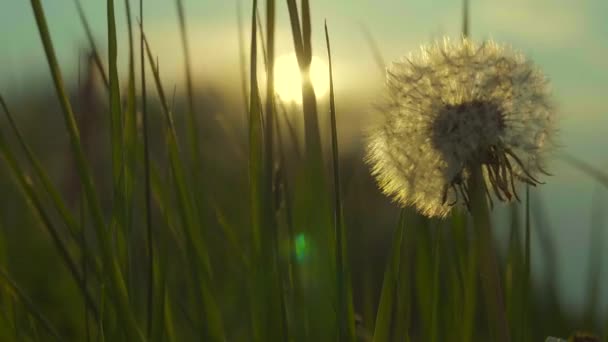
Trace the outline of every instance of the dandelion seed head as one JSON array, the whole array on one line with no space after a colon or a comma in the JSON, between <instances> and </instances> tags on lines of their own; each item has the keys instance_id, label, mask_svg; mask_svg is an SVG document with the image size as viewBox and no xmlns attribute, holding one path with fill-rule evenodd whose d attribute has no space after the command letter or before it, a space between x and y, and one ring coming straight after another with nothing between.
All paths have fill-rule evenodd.
<instances>
[{"instance_id":1,"label":"dandelion seed head","mask_svg":"<svg viewBox=\"0 0 608 342\"><path fill-rule=\"evenodd\" d=\"M541 71L521 54L508 47L489 41L479 44L465 38L454 42L447 39L421 48L419 52L392 64L387 71L385 98L379 108L383 115L382 122L370 132L366 159L382 191L404 206L412 205L427 216L445 217L454 205L467 203L466 183L472 167L481 165L488 189L501 200L510 200L516 197L515 180L537 185L537 175L543 172L545 156L552 145L551 139L554 134L554 112L551 104L548 83Z\"/></svg>"}]
</instances>

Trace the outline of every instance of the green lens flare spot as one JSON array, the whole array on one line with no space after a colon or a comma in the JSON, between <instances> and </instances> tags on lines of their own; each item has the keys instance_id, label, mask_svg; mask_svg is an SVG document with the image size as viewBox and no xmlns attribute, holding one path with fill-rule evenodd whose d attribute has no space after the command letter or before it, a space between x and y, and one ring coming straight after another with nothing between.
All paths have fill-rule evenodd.
<instances>
[{"instance_id":1,"label":"green lens flare spot","mask_svg":"<svg viewBox=\"0 0 608 342\"><path fill-rule=\"evenodd\" d=\"M298 262L302 262L306 260L308 258L310 246L306 237L303 233L301 233L295 236L295 253L296 259Z\"/></svg>"}]
</instances>

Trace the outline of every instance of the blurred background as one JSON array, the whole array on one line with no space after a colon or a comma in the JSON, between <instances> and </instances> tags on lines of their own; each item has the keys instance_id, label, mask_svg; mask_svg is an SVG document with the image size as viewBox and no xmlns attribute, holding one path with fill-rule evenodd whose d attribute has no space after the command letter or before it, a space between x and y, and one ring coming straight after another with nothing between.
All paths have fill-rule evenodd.
<instances>
[{"instance_id":1,"label":"blurred background","mask_svg":"<svg viewBox=\"0 0 608 342\"><path fill-rule=\"evenodd\" d=\"M397 60L422 45L445 36L457 38L462 30L462 1L434 0L336 0L311 2L313 23L313 47L320 80L312 82L318 93L323 139L329 139L325 75L327 59L322 24L327 19L331 39L346 218L349 233L356 311L365 316L378 298L360 295L366 291L379 294L390 238L400 210L379 192L362 161L365 128L374 117L374 101L379 99L384 81L381 63ZM486 0L470 2L470 34L475 41L491 38L522 51L543 69L551 82L558 111L560 152L571 154L605 171L607 165L608 89L608 28L605 24L608 2L601 0ZM249 60L249 1L214 0L210 1L185 1L196 100L202 132L206 184L235 227L246 223L246 199L233 195L247 185L246 112L242 81ZM555 156L549 163L552 176L543 178L546 184L531 191L532 211L539 214L532 232L532 281L539 295L549 286L555 287L563 310L573 315L582 315L589 300L588 278L599 277L598 316L606 318L608 299L608 253L601 251L608 241L605 227L607 192L598 182ZM74 166L68 151L68 141L30 5L27 1L5 1L0 12L0 89L35 150L55 180L68 195L73 191ZM43 2L61 68L80 117L88 157L93 162L97 183L110 194L109 166L107 102L101 80L90 58L87 40L73 0L49 0ZM56 258L42 231L28 226L29 219L22 215L23 200L7 178L0 175L0 227L8 232L4 248L14 271L39 300L51 300L42 284L60 279L60 263L48 261ZM183 58L175 3L164 0L145 0L146 35L158 60L162 82L173 103L180 128L185 124L180 115L186 107ZM293 44L285 3L277 2L276 56L286 64L277 71L277 91L287 104L286 116L297 112L298 102L288 84L281 87L281 75L299 72L292 58ZM107 53L106 2L86 0L81 2L102 57ZM119 73L126 76L128 44L123 2L116 6L119 37ZM506 253L509 237L506 221L508 205L496 205L496 237L503 257ZM153 119L152 138L155 151L162 151L163 142L158 103L151 99ZM290 118L296 130L301 127L301 117ZM31 265L46 265L39 271L32 271ZM211 211L208 220L216 220Z\"/></svg>"}]
</instances>

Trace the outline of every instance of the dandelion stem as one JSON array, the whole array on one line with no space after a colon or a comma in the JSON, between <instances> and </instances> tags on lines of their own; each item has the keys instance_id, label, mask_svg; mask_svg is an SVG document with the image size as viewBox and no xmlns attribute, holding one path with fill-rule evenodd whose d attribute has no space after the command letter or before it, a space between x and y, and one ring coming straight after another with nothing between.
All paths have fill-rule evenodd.
<instances>
[{"instance_id":1,"label":"dandelion stem","mask_svg":"<svg viewBox=\"0 0 608 342\"><path fill-rule=\"evenodd\" d=\"M510 341L509 329L505 310L503 294L499 278L498 264L491 233L491 225L488 206L484 190L486 185L484 181L482 170L480 164L471 168L471 176L469 179L469 190L474 227L477 235L477 247L479 254L478 258L479 262L481 283L489 321L494 322L495 326L491 328L494 335L492 340L505 342Z\"/></svg>"}]
</instances>

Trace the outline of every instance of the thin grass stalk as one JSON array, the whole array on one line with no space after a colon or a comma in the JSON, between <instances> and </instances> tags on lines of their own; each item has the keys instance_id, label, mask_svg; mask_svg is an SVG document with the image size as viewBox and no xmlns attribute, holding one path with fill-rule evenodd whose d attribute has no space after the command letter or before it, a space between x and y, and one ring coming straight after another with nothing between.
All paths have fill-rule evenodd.
<instances>
[{"instance_id":1,"label":"thin grass stalk","mask_svg":"<svg viewBox=\"0 0 608 342\"><path fill-rule=\"evenodd\" d=\"M154 246L154 238L152 218L152 199L150 169L149 126L149 116L147 108L147 97L145 57L144 30L144 23L143 0L139 0L140 45L140 67L141 89L141 103L143 139L144 175L145 199L145 216L146 234L147 252L148 256L147 265L146 306L146 335L149 341L152 336L152 317L154 310L153 294L155 289L154 282L155 277L154 272L155 255Z\"/></svg>"},{"instance_id":2,"label":"thin grass stalk","mask_svg":"<svg viewBox=\"0 0 608 342\"><path fill-rule=\"evenodd\" d=\"M186 85L187 97L188 136L189 142L190 161L192 164L192 170L194 182L196 185L196 193L203 190L201 188L201 181L202 169L201 162L200 139L199 127L194 100L194 94L191 63L190 52L183 2L182 0L176 0L179 24L184 60L184 68Z\"/></svg>"},{"instance_id":3,"label":"thin grass stalk","mask_svg":"<svg viewBox=\"0 0 608 342\"><path fill-rule=\"evenodd\" d=\"M103 63L99 54L95 41L93 37L92 31L81 4L80 0L74 0L78 13L81 23L85 31L90 48L92 51L95 64L102 78L105 87L108 91L110 87L108 77L104 69Z\"/></svg>"},{"instance_id":4,"label":"thin grass stalk","mask_svg":"<svg viewBox=\"0 0 608 342\"><path fill-rule=\"evenodd\" d=\"M184 167L180 156L173 117L168 105L157 67L154 63L153 56L149 45L144 34L144 42L149 63L152 70L157 91L159 97L167 128L167 143L169 151L172 179L175 184L177 199L177 206L187 238L187 252L193 263L194 268L192 270L195 274L201 302L200 308L204 311L205 316L202 322L205 337L214 340L224 340L224 334L222 318L211 288L212 271L200 220L193 196L186 183Z\"/></svg>"},{"instance_id":5,"label":"thin grass stalk","mask_svg":"<svg viewBox=\"0 0 608 342\"><path fill-rule=\"evenodd\" d=\"M586 174L591 177L604 186L608 188L608 173L599 169L596 167L572 155L561 153L560 158L572 166Z\"/></svg>"},{"instance_id":6,"label":"thin grass stalk","mask_svg":"<svg viewBox=\"0 0 608 342\"><path fill-rule=\"evenodd\" d=\"M58 190L53 184L44 168L34 154L30 147L26 142L13 117L3 97L0 94L0 104L6 116L10 126L18 141L22 149L26 152L26 156L29 162L32 166L37 176L40 180L47 193L51 198L54 205L67 227L71 237L76 241L82 233L82 231L72 214L67 207L64 200Z\"/></svg>"},{"instance_id":7,"label":"thin grass stalk","mask_svg":"<svg viewBox=\"0 0 608 342\"><path fill-rule=\"evenodd\" d=\"M386 72L386 65L385 60L375 39L371 32L367 26L361 23L361 30L364 36L370 50L371 50L374 60L379 71L383 77Z\"/></svg>"},{"instance_id":8,"label":"thin grass stalk","mask_svg":"<svg viewBox=\"0 0 608 342\"><path fill-rule=\"evenodd\" d=\"M340 173L336 114L331 51L327 22L324 25L329 68L329 80L330 84L329 95L331 128L332 154L334 181L334 218L336 262L337 297L338 335L338 341L354 341L355 337L354 326L354 317L350 283L350 275L346 247L347 245L342 202Z\"/></svg>"},{"instance_id":9,"label":"thin grass stalk","mask_svg":"<svg viewBox=\"0 0 608 342\"><path fill-rule=\"evenodd\" d=\"M272 314L274 322L278 322L279 329L273 329L276 333L270 336L275 339L286 340L288 335L287 315L283 284L282 269L279 259L279 251L278 226L275 212L278 208L276 201L275 191L280 191L273 181L275 168L275 157L274 153L275 145L274 139L276 135L274 130L276 123L276 106L275 101L276 97L274 83L275 43L275 28L276 6L274 0L266 0L266 21L267 83L266 95L264 140L265 144L264 158L265 162L264 168L265 176L264 184L266 195L265 203L266 213L266 240L268 244L263 251L269 255L264 259L268 260L269 270L269 283L268 290L274 289L269 296L274 306Z\"/></svg>"},{"instance_id":10,"label":"thin grass stalk","mask_svg":"<svg viewBox=\"0 0 608 342\"><path fill-rule=\"evenodd\" d=\"M392 241L392 245L384 277L378 310L376 316L376 320L372 342L384 342L390 340L390 335L394 302L398 282L401 258L403 239L405 228L405 209L402 209L400 216L398 225L395 230Z\"/></svg>"},{"instance_id":11,"label":"thin grass stalk","mask_svg":"<svg viewBox=\"0 0 608 342\"><path fill-rule=\"evenodd\" d=\"M524 326L522 314L525 310L526 299L524 295L525 287L525 255L522 254L522 243L520 235L521 225L519 211L519 205L516 203L511 203L509 207L510 213L510 231L507 261L507 265L505 273L505 296L507 316L512 328L512 335L515 341L523 341L524 335L523 331Z\"/></svg>"},{"instance_id":12,"label":"thin grass stalk","mask_svg":"<svg viewBox=\"0 0 608 342\"><path fill-rule=\"evenodd\" d=\"M604 241L605 237L604 230L605 225L603 216L604 204L599 198L599 191L597 190L593 193L591 209L591 227L587 268L586 298L585 309L585 325L591 329L596 329L597 320L598 314L598 302L600 302L601 274L604 246Z\"/></svg>"},{"instance_id":13,"label":"thin grass stalk","mask_svg":"<svg viewBox=\"0 0 608 342\"><path fill-rule=\"evenodd\" d=\"M522 297L523 297L522 310L520 317L521 323L521 337L523 342L529 340L528 329L529 312L531 308L530 301L531 297L530 294L530 290L532 286L531 281L531 238L530 234L531 230L530 217L530 186L526 183L525 204L525 226L524 249L524 275Z\"/></svg>"},{"instance_id":14,"label":"thin grass stalk","mask_svg":"<svg viewBox=\"0 0 608 342\"><path fill-rule=\"evenodd\" d=\"M462 16L463 14L462 29L462 34L464 38L469 38L469 31L470 33L469 24L469 0L463 0L463 11Z\"/></svg>"},{"instance_id":15,"label":"thin grass stalk","mask_svg":"<svg viewBox=\"0 0 608 342\"><path fill-rule=\"evenodd\" d=\"M109 81L110 88L109 105L111 116L111 148L114 191L114 197L116 201L114 204L114 216L115 222L120 230L126 228L126 211L125 204L126 200L123 186L125 178L123 167L124 163L124 143L123 136L124 126L121 102L120 89L117 62L117 39L114 8L114 0L107 0L107 18L108 40ZM117 233L124 233L123 230Z\"/></svg>"},{"instance_id":16,"label":"thin grass stalk","mask_svg":"<svg viewBox=\"0 0 608 342\"><path fill-rule=\"evenodd\" d=\"M248 116L246 115L248 111L249 103L247 81L247 73L245 45L244 34L243 35L244 27L243 23L242 6L242 0L237 0L236 2L238 38L239 54L239 61L241 85L242 96L244 101L243 106L245 110L245 123L249 122L248 121Z\"/></svg>"},{"instance_id":17,"label":"thin grass stalk","mask_svg":"<svg viewBox=\"0 0 608 342\"><path fill-rule=\"evenodd\" d=\"M80 244L81 250L81 257L82 273L83 285L85 289L88 289L88 277L87 256L84 251L88 250L88 246L86 236L87 235L83 233L81 236L81 240ZM80 194L80 226L84 232L86 229L86 203L83 198L82 194ZM91 340L90 318L86 301L85 302L84 312L85 322L85 327L86 341L90 342Z\"/></svg>"},{"instance_id":18,"label":"thin grass stalk","mask_svg":"<svg viewBox=\"0 0 608 342\"><path fill-rule=\"evenodd\" d=\"M249 121L249 171L250 218L252 233L252 256L254 261L253 278L253 283L250 290L252 322L253 336L253 341L264 341L268 339L268 318L265 303L258 298L260 293L265 293L263 277L263 267L261 257L263 240L264 216L264 167L264 149L262 132L263 126L261 118L261 108L260 97L257 82L257 27L256 23L257 5L257 0L253 0L251 19L250 72Z\"/></svg>"},{"instance_id":19,"label":"thin grass stalk","mask_svg":"<svg viewBox=\"0 0 608 342\"><path fill-rule=\"evenodd\" d=\"M494 248L494 242L492 238L490 216L486 195L485 182L482 171L481 166L476 166L472 168L468 186L471 192L471 212L475 229L477 247L479 254L478 258L479 262L481 283L489 321L494 325L491 329L493 333L493 340L501 342L506 342L511 341L505 310L504 302L499 273L497 257Z\"/></svg>"},{"instance_id":20,"label":"thin grass stalk","mask_svg":"<svg viewBox=\"0 0 608 342\"><path fill-rule=\"evenodd\" d=\"M440 284L440 270L441 242L442 234L441 227L437 227L437 228L433 249L433 258L432 299L432 306L430 322L430 332L429 334L431 342L438 342L440 337L439 333L440 329L439 323L440 301L440 293L441 289Z\"/></svg>"},{"instance_id":21,"label":"thin grass stalk","mask_svg":"<svg viewBox=\"0 0 608 342\"><path fill-rule=\"evenodd\" d=\"M56 328L52 324L48 318L43 315L41 311L37 309L34 303L8 274L3 267L0 267L0 278L2 278L7 287L11 289L25 306L28 311L45 330L57 341L65 341L65 339L58 333Z\"/></svg>"},{"instance_id":22,"label":"thin grass stalk","mask_svg":"<svg viewBox=\"0 0 608 342\"><path fill-rule=\"evenodd\" d=\"M124 153L124 159L122 167L122 171L124 179L121 190L124 194L124 209L125 213L124 224L124 229L126 253L126 261L127 269L126 274L128 291L133 294L133 277L132 264L133 260L132 253L134 240L133 238L133 213L134 205L133 201L134 175L134 171L137 154L137 128L136 109L135 86L136 82L135 77L135 63L130 0L124 0L127 21L129 48L128 81L126 99L126 107L124 111L123 121L124 129L123 133Z\"/></svg>"},{"instance_id":23,"label":"thin grass stalk","mask_svg":"<svg viewBox=\"0 0 608 342\"><path fill-rule=\"evenodd\" d=\"M60 232L52 222L32 184L19 164L14 154L9 147L1 131L0 132L0 152L8 164L13 175L16 179L17 185L23 192L29 204L30 204L48 232L59 255L79 288L90 311L97 318L99 314L95 302L89 292L80 275L74 259L70 253L67 244L62 240Z\"/></svg>"},{"instance_id":24,"label":"thin grass stalk","mask_svg":"<svg viewBox=\"0 0 608 342\"><path fill-rule=\"evenodd\" d=\"M303 107L305 127L306 154L309 164L317 164L317 160L321 157L321 146L317 113L316 97L310 79L310 64L312 59L311 36L311 23L309 3L307 0L302 0L302 20L300 25L297 5L295 0L287 0L293 39L296 55L302 76L302 87Z\"/></svg>"},{"instance_id":25,"label":"thin grass stalk","mask_svg":"<svg viewBox=\"0 0 608 342\"><path fill-rule=\"evenodd\" d=\"M119 317L123 320L127 335L134 341L139 340L143 337L139 331L135 319L131 310L123 276L113 254L109 237L105 229L104 221L98 197L93 182L89 166L85 158L73 112L64 87L63 81L50 36L43 9L40 0L31 0L32 7L53 80L59 102L61 106L69 136L70 145L75 156L78 171L92 215L94 227L100 244L105 271L109 274Z\"/></svg>"}]
</instances>

